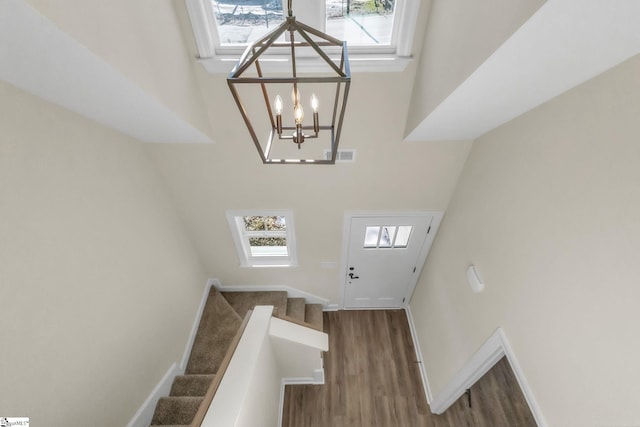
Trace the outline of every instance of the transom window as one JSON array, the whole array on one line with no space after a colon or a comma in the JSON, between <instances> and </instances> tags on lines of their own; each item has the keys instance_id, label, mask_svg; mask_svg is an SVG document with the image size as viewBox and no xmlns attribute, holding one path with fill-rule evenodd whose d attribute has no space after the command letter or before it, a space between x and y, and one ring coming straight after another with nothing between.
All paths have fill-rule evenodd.
<instances>
[{"instance_id":1,"label":"transom window","mask_svg":"<svg viewBox=\"0 0 640 427\"><path fill-rule=\"evenodd\" d=\"M227 217L239 257L241 265L254 267L261 266L291 266L296 265L295 243L293 229L293 214L289 211L261 211L257 212L243 211L227 211Z\"/></svg>"},{"instance_id":2,"label":"transom window","mask_svg":"<svg viewBox=\"0 0 640 427\"><path fill-rule=\"evenodd\" d=\"M404 69L412 52L412 44L421 1L414 0L294 0L292 6L296 19L336 38L347 41L352 71L394 71ZM287 0L185 0L192 24L201 62L209 72L229 72L246 46L264 35L283 22L286 16ZM279 57L273 57L271 67L287 66L286 61Z\"/></svg>"},{"instance_id":3,"label":"transom window","mask_svg":"<svg viewBox=\"0 0 640 427\"><path fill-rule=\"evenodd\" d=\"M347 40L350 46L391 46L394 24L395 0L324 0L324 11L309 18L315 22L305 22L341 40ZM220 46L246 45L260 38L273 28L283 22L286 15L282 0L211 0ZM310 6L300 1L296 6L306 13Z\"/></svg>"}]
</instances>

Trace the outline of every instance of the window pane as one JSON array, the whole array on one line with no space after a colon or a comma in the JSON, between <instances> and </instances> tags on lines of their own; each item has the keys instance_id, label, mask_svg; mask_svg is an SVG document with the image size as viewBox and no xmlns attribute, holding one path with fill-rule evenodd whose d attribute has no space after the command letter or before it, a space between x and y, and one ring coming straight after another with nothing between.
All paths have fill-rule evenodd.
<instances>
[{"instance_id":1,"label":"window pane","mask_svg":"<svg viewBox=\"0 0 640 427\"><path fill-rule=\"evenodd\" d=\"M286 221L284 216L244 216L243 219L245 226L245 231L286 231Z\"/></svg>"},{"instance_id":2,"label":"window pane","mask_svg":"<svg viewBox=\"0 0 640 427\"><path fill-rule=\"evenodd\" d=\"M255 247L251 247L251 257L288 257L288 251L286 246L257 246Z\"/></svg>"},{"instance_id":3,"label":"window pane","mask_svg":"<svg viewBox=\"0 0 640 427\"><path fill-rule=\"evenodd\" d=\"M394 247L403 248L407 247L410 235L412 230L412 226L399 226L398 229Z\"/></svg>"},{"instance_id":4,"label":"window pane","mask_svg":"<svg viewBox=\"0 0 640 427\"><path fill-rule=\"evenodd\" d=\"M384 248L390 248L392 245L396 229L396 227L394 226L384 226L381 233L379 247Z\"/></svg>"},{"instance_id":5,"label":"window pane","mask_svg":"<svg viewBox=\"0 0 640 427\"><path fill-rule=\"evenodd\" d=\"M245 231L261 231L265 230L264 217L260 216L245 216L243 218L245 226Z\"/></svg>"},{"instance_id":6,"label":"window pane","mask_svg":"<svg viewBox=\"0 0 640 427\"><path fill-rule=\"evenodd\" d=\"M293 212L284 210L250 211L233 211L227 210L226 215L231 230L241 266L246 267L273 266L293 266L297 265L295 238L293 234L294 225Z\"/></svg>"},{"instance_id":7,"label":"window pane","mask_svg":"<svg viewBox=\"0 0 640 427\"><path fill-rule=\"evenodd\" d=\"M350 46L361 45L390 45L394 18L395 0L326 0L326 33L342 40L347 40Z\"/></svg>"},{"instance_id":8,"label":"window pane","mask_svg":"<svg viewBox=\"0 0 640 427\"><path fill-rule=\"evenodd\" d=\"M267 217L263 217L267 230L272 231L286 231L286 224L285 217L281 216L269 216Z\"/></svg>"},{"instance_id":9,"label":"window pane","mask_svg":"<svg viewBox=\"0 0 640 427\"><path fill-rule=\"evenodd\" d=\"M257 237L253 238L249 238L250 250L252 256L288 256L288 252L286 238L278 237Z\"/></svg>"},{"instance_id":10,"label":"window pane","mask_svg":"<svg viewBox=\"0 0 640 427\"><path fill-rule=\"evenodd\" d=\"M250 237L249 242L251 247L256 246L286 246L286 237Z\"/></svg>"},{"instance_id":11,"label":"window pane","mask_svg":"<svg viewBox=\"0 0 640 427\"><path fill-rule=\"evenodd\" d=\"M367 248L373 248L377 247L378 239L380 228L379 226L366 226L365 236L364 247Z\"/></svg>"},{"instance_id":12,"label":"window pane","mask_svg":"<svg viewBox=\"0 0 640 427\"><path fill-rule=\"evenodd\" d=\"M253 42L285 20L281 0L222 0L218 1L212 0L212 5L215 16L218 29L219 39L221 45L228 45L247 44Z\"/></svg>"}]
</instances>

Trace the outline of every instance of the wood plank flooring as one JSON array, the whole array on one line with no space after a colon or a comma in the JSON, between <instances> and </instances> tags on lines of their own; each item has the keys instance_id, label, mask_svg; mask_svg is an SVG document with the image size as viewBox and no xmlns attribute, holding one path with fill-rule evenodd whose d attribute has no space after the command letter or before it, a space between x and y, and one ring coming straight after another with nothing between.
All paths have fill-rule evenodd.
<instances>
[{"instance_id":1,"label":"wood plank flooring","mask_svg":"<svg viewBox=\"0 0 640 427\"><path fill-rule=\"evenodd\" d=\"M404 310L377 310L373 311L341 311L324 313L325 332L329 333L329 352L325 353L325 385L299 385L286 387L282 427L448 427L477 426L507 427L520 426L527 427L536 425L507 362L502 360L472 388L472 407L470 409L465 395L443 415L432 415L425 398L406 315Z\"/></svg>"}]
</instances>

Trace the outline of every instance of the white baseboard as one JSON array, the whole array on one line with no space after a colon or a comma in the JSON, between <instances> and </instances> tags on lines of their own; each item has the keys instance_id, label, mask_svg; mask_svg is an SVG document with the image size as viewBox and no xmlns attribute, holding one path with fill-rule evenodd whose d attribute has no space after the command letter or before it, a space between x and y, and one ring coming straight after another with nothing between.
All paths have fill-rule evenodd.
<instances>
[{"instance_id":1,"label":"white baseboard","mask_svg":"<svg viewBox=\"0 0 640 427\"><path fill-rule=\"evenodd\" d=\"M222 285L218 279L209 279L208 283L214 285L220 292L240 292L263 291L284 291L288 293L289 297L296 298L305 298L306 303L321 304L325 307L329 305L330 300L288 286L280 285Z\"/></svg>"},{"instance_id":2,"label":"white baseboard","mask_svg":"<svg viewBox=\"0 0 640 427\"><path fill-rule=\"evenodd\" d=\"M207 289L208 289L212 286L216 287L219 291L222 286L221 281L217 278L209 278L207 282Z\"/></svg>"},{"instance_id":3,"label":"white baseboard","mask_svg":"<svg viewBox=\"0 0 640 427\"><path fill-rule=\"evenodd\" d=\"M190 355L191 350L196 337L197 331L205 306L208 296L210 292L211 286L215 286L216 283L221 283L216 279L209 279L205 287L198 310L195 317L189 337L183 355L180 365L180 368L184 371L188 362Z\"/></svg>"},{"instance_id":4,"label":"white baseboard","mask_svg":"<svg viewBox=\"0 0 640 427\"><path fill-rule=\"evenodd\" d=\"M147 398L127 425L127 427L148 427L151 423L154 411L157 403L160 398L169 395L174 376L183 374L184 371L178 367L177 363L173 363L169 369Z\"/></svg>"},{"instance_id":5,"label":"white baseboard","mask_svg":"<svg viewBox=\"0 0 640 427\"><path fill-rule=\"evenodd\" d=\"M404 307L407 317L409 325L410 331L413 341L416 354L417 362L419 367L419 371L421 376L427 402L431 405L433 398L425 368L421 351L421 347L419 343L411 310L409 305Z\"/></svg>"},{"instance_id":6,"label":"white baseboard","mask_svg":"<svg viewBox=\"0 0 640 427\"><path fill-rule=\"evenodd\" d=\"M476 382L485 374L505 355L498 334L494 333L480 348L454 377L433 399L430 404L432 413L441 414L453 404L457 400Z\"/></svg>"},{"instance_id":7,"label":"white baseboard","mask_svg":"<svg viewBox=\"0 0 640 427\"><path fill-rule=\"evenodd\" d=\"M205 287L201 301L193 323L189 338L186 345L180 365L174 362L147 398L127 425L127 427L147 427L150 425L157 402L160 397L169 396L172 383L175 376L184 374L186 367L204 308L211 286L220 282L216 279L209 279Z\"/></svg>"},{"instance_id":8,"label":"white baseboard","mask_svg":"<svg viewBox=\"0 0 640 427\"><path fill-rule=\"evenodd\" d=\"M319 380L315 377L301 377L299 378L283 378L281 384L283 388L286 385L323 385L325 380Z\"/></svg>"},{"instance_id":9,"label":"white baseboard","mask_svg":"<svg viewBox=\"0 0 640 427\"><path fill-rule=\"evenodd\" d=\"M500 336L503 349L520 387L524 395L530 409L538 426L539 427L547 427L547 422L527 381L514 353L506 336L503 330L500 327L497 332Z\"/></svg>"},{"instance_id":10,"label":"white baseboard","mask_svg":"<svg viewBox=\"0 0 640 427\"><path fill-rule=\"evenodd\" d=\"M328 304L323 307L323 311L339 311L341 308L339 304Z\"/></svg>"},{"instance_id":11,"label":"white baseboard","mask_svg":"<svg viewBox=\"0 0 640 427\"><path fill-rule=\"evenodd\" d=\"M506 356L537 424L540 427L546 427L547 424L533 393L520 367L502 328L498 328L476 352L465 365L444 388L444 389L430 400L431 412L441 414L446 410L457 400L476 382L494 366L502 357Z\"/></svg>"}]
</instances>

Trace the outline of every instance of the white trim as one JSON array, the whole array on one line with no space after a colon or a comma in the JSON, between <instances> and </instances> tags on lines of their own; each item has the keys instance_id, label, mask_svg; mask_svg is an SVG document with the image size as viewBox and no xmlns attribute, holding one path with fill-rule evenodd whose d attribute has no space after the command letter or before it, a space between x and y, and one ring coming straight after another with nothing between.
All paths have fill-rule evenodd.
<instances>
[{"instance_id":1,"label":"white trim","mask_svg":"<svg viewBox=\"0 0 640 427\"><path fill-rule=\"evenodd\" d=\"M411 54L413 50L414 38L421 2L417 0L403 0L395 12L392 39L393 46L382 46L378 48L369 46L349 46L350 69L354 72L403 72L412 59ZM221 46L216 47L218 38L215 20L212 10L206 0L185 0L186 6L192 26L198 51L199 61L209 73L229 73L246 47L242 46L237 47ZM263 68L273 72L289 70L291 65L281 61L276 57L276 62L261 61ZM303 70L314 72L326 70L321 60L314 60L304 64L299 64ZM275 69L270 69L269 65L274 65Z\"/></svg>"},{"instance_id":2,"label":"white trim","mask_svg":"<svg viewBox=\"0 0 640 427\"><path fill-rule=\"evenodd\" d=\"M282 426L284 406L285 392L285 385L322 385L325 383L324 378L324 370L316 370L315 375L318 371L322 371L322 381L318 381L317 379L312 377L298 378L282 378L281 380L279 401L278 420L277 425L278 427Z\"/></svg>"},{"instance_id":3,"label":"white trim","mask_svg":"<svg viewBox=\"0 0 640 427\"><path fill-rule=\"evenodd\" d=\"M502 328L498 328L482 345L465 365L444 388L444 389L430 400L431 412L441 414L445 411L457 400L476 382L494 366L502 357L506 356L538 427L546 427L547 423L523 372L520 367Z\"/></svg>"},{"instance_id":4,"label":"white trim","mask_svg":"<svg viewBox=\"0 0 640 427\"><path fill-rule=\"evenodd\" d=\"M447 409L484 375L505 355L501 345L499 335L495 332L476 352L464 366L442 390L441 392L435 395L431 403L431 411L437 414L441 414Z\"/></svg>"},{"instance_id":5,"label":"white trim","mask_svg":"<svg viewBox=\"0 0 640 427\"><path fill-rule=\"evenodd\" d=\"M421 347L419 343L413 318L410 306L408 305L404 308L407 316L409 327L415 350L417 361L419 368L420 375L422 380L424 390L427 401L430 405L433 400L433 396L431 390L423 360L424 360L421 351Z\"/></svg>"},{"instance_id":6,"label":"white trim","mask_svg":"<svg viewBox=\"0 0 640 427\"><path fill-rule=\"evenodd\" d=\"M340 307L345 308L345 300L347 269L350 237L351 233L351 222L353 218L360 217L369 217L373 218L378 217L432 217L430 230L426 237L417 259L417 265L421 268L416 271L405 293L405 303L400 307L387 307L382 309L395 308L402 308L408 306L420 276L429 252L438 230L444 214L442 211L417 211L413 212L409 211L405 212L381 211L346 211L344 215L343 228L343 234L341 264L339 271L340 295ZM364 310L369 308L362 307Z\"/></svg>"},{"instance_id":7,"label":"white trim","mask_svg":"<svg viewBox=\"0 0 640 427\"><path fill-rule=\"evenodd\" d=\"M349 55L350 71L355 72L403 72L412 61L414 57L401 57L391 54L374 54L368 53L352 54L350 50ZM217 54L213 58L198 58L198 62L202 65L207 72L211 74L228 74L237 62L240 55L236 54ZM273 61L265 60L261 59L260 61L263 71L274 72L285 72L291 69L290 59L286 58L272 57ZM322 59L310 58L297 65L300 72L314 72L325 71L326 67L322 68L325 63Z\"/></svg>"},{"instance_id":8,"label":"white trim","mask_svg":"<svg viewBox=\"0 0 640 427\"><path fill-rule=\"evenodd\" d=\"M346 307L342 308L342 310L353 311L376 311L393 310L404 309L404 305L400 307L389 306L385 307Z\"/></svg>"},{"instance_id":9,"label":"white trim","mask_svg":"<svg viewBox=\"0 0 640 427\"><path fill-rule=\"evenodd\" d=\"M294 215L292 210L265 210L261 209L249 210L244 209L240 210L226 210L225 214L233 239L239 259L241 267L259 268L262 267L297 267L297 256L295 232ZM272 216L284 217L286 224L286 230L278 233L284 234L287 242L287 256L252 256L248 239L251 236L247 236L253 232L248 232L244 229L243 216L257 216L261 217Z\"/></svg>"},{"instance_id":10,"label":"white trim","mask_svg":"<svg viewBox=\"0 0 640 427\"><path fill-rule=\"evenodd\" d=\"M169 395L172 383L175 376L184 374L202 315L211 287L215 285L216 289L220 283L219 279L213 278L207 281L195 319L186 345L180 365L174 362L137 411L127 425L127 427L147 427L150 425L157 402L160 397Z\"/></svg>"},{"instance_id":11,"label":"white trim","mask_svg":"<svg viewBox=\"0 0 640 427\"><path fill-rule=\"evenodd\" d=\"M310 377L288 378L282 378L282 385L324 385L324 375L322 380L319 380L314 377Z\"/></svg>"},{"instance_id":12,"label":"white trim","mask_svg":"<svg viewBox=\"0 0 640 427\"><path fill-rule=\"evenodd\" d=\"M540 407L530 386L520 366L508 340L502 328L498 328L497 332L500 336L504 352L510 364L519 385L524 395L530 409L538 426L539 427L545 427L548 425Z\"/></svg>"},{"instance_id":13,"label":"white trim","mask_svg":"<svg viewBox=\"0 0 640 427\"><path fill-rule=\"evenodd\" d=\"M183 374L184 371L179 368L176 362L174 362L138 410L134 415L127 425L127 427L148 427L150 424L158 401L161 397L169 395L172 383L175 376Z\"/></svg>"},{"instance_id":14,"label":"white trim","mask_svg":"<svg viewBox=\"0 0 640 427\"><path fill-rule=\"evenodd\" d=\"M185 0L186 7L192 26L194 33L194 37L197 47L199 53L199 57L203 58L207 58L215 55L212 42L214 34L212 32L210 17L207 11L208 9L203 1L199 0Z\"/></svg>"},{"instance_id":15,"label":"white trim","mask_svg":"<svg viewBox=\"0 0 640 427\"><path fill-rule=\"evenodd\" d=\"M298 289L283 285L222 285L220 281L216 279L210 279L210 282L221 292L247 292L270 291L284 291L288 293L288 297L293 298L305 298L306 303L317 304L321 304L326 307L330 307L329 302L330 300Z\"/></svg>"},{"instance_id":16,"label":"white trim","mask_svg":"<svg viewBox=\"0 0 640 427\"><path fill-rule=\"evenodd\" d=\"M420 268L414 275L412 281L408 287L405 296L405 301L404 305L408 306L412 297L425 264L432 245L434 241L444 214L442 211L423 212L424 214L432 216L432 221L429 228L430 228L429 232L425 239L423 246L417 260L417 264Z\"/></svg>"},{"instance_id":17,"label":"white trim","mask_svg":"<svg viewBox=\"0 0 640 427\"><path fill-rule=\"evenodd\" d=\"M209 295L211 287L216 285L214 283L219 283L219 279L209 279L206 284L204 289L202 298L192 325L192 327L183 355L180 365L181 370L184 371L188 362L192 348L197 332L205 305Z\"/></svg>"},{"instance_id":18,"label":"white trim","mask_svg":"<svg viewBox=\"0 0 640 427\"><path fill-rule=\"evenodd\" d=\"M213 285L216 289L220 290L223 286L219 278L209 278L207 282L207 288L209 288Z\"/></svg>"},{"instance_id":19,"label":"white trim","mask_svg":"<svg viewBox=\"0 0 640 427\"><path fill-rule=\"evenodd\" d=\"M398 30L395 37L396 55L400 58L409 58L412 54L414 37L416 32L417 24L417 19L422 1L412 1L408 0L401 3L401 10L396 10L395 19L399 19L398 25L394 25L394 30Z\"/></svg>"}]
</instances>

